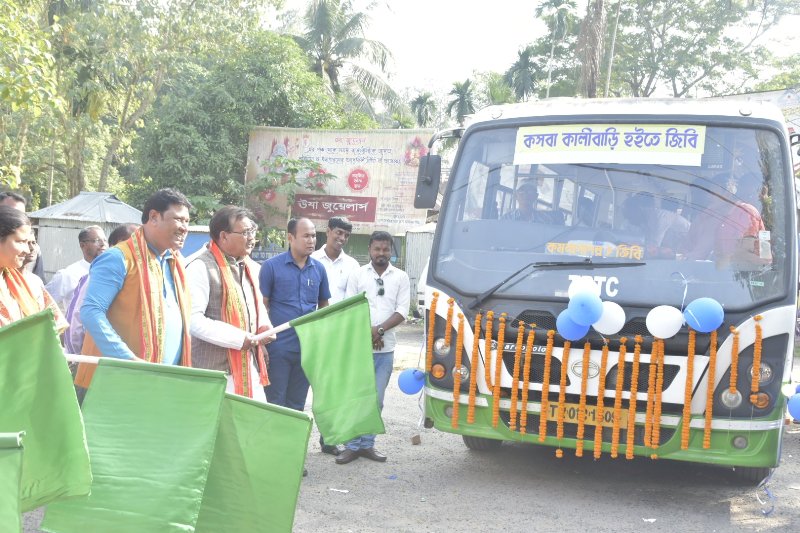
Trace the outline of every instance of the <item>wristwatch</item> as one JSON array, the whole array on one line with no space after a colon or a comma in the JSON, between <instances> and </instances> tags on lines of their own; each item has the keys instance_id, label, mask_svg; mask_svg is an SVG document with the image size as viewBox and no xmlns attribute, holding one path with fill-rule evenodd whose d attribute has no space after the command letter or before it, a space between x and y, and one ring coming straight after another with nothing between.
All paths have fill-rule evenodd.
<instances>
[{"instance_id":1,"label":"wristwatch","mask_svg":"<svg viewBox=\"0 0 800 533\"><path fill-rule=\"evenodd\" d=\"M377 331L380 336L383 336L385 332L385 331L383 327L378 327Z\"/></svg>"}]
</instances>

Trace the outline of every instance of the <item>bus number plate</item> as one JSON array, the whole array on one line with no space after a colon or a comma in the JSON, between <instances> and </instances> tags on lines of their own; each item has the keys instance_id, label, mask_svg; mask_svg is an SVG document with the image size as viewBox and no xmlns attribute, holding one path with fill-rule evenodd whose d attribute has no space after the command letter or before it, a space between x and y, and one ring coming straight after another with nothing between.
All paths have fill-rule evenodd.
<instances>
[{"instance_id":1,"label":"bus number plate","mask_svg":"<svg viewBox=\"0 0 800 533\"><path fill-rule=\"evenodd\" d=\"M604 406L603 413L603 420L599 423L598 409L596 405L585 405L585 413L584 424L589 425L600 425L604 427L613 427L613 420L614 410L612 406ZM564 422L574 424L579 424L579 404L569 403L564 403ZM547 417L548 421L558 421L558 403L549 403ZM620 427L627 428L628 414L628 409L621 409L620 414Z\"/></svg>"}]
</instances>

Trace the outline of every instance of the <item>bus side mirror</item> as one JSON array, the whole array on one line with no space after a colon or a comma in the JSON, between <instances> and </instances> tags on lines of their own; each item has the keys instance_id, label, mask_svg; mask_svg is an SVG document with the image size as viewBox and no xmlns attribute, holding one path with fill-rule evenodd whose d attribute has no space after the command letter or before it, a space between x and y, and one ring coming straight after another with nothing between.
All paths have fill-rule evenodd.
<instances>
[{"instance_id":1,"label":"bus side mirror","mask_svg":"<svg viewBox=\"0 0 800 533\"><path fill-rule=\"evenodd\" d=\"M435 207L441 176L441 156L437 155L425 155L420 158L414 204L415 208L431 209Z\"/></svg>"}]
</instances>

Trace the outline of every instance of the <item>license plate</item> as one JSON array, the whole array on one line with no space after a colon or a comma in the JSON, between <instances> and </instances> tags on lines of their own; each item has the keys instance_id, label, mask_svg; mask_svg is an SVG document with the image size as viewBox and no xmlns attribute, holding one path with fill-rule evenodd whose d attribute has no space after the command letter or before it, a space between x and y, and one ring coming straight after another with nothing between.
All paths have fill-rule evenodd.
<instances>
[{"instance_id":1,"label":"license plate","mask_svg":"<svg viewBox=\"0 0 800 533\"><path fill-rule=\"evenodd\" d=\"M584 425L600 425L604 427L613 427L614 412L613 405L604 407L603 412L603 420L599 422L598 410L596 405L585 405ZM564 423L579 424L578 416L580 407L579 404L569 403L564 403L564 419ZM549 402L548 405L547 419L554 422L558 420L558 403ZM628 410L624 408L620 410L620 428L626 428L628 419Z\"/></svg>"}]
</instances>

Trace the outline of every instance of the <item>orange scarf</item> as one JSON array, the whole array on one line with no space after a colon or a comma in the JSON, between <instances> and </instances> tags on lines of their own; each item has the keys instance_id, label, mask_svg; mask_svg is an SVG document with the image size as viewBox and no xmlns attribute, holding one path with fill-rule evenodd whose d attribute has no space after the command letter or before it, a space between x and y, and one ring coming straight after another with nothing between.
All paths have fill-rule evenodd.
<instances>
[{"instance_id":1,"label":"orange scarf","mask_svg":"<svg viewBox=\"0 0 800 533\"><path fill-rule=\"evenodd\" d=\"M0 277L4 278L8 291L8 295L0 294L0 326L5 326L17 320L50 308L53 312L57 328L60 332L66 327L66 323L61 312L50 295L46 290L42 289L42 302L40 303L33 290L19 270L12 268L2 268L0 272ZM17 304L13 307L9 307L8 297ZM20 315L12 314L12 310L17 311L13 308L18 306Z\"/></svg>"},{"instance_id":2,"label":"orange scarf","mask_svg":"<svg viewBox=\"0 0 800 533\"><path fill-rule=\"evenodd\" d=\"M140 328L141 352L138 356L151 363L161 363L163 358L165 318L163 312L165 306L162 291L157 291L160 299L157 303L152 299L151 283L161 283L163 274L154 254L149 251L144 235L143 229L139 228L123 245L128 246L139 273L138 280L142 304ZM189 331L190 314L191 310L183 265L181 261L179 252L172 250L173 258L171 262L171 271L176 294L182 317L183 327L183 347L180 366L191 367L191 343Z\"/></svg>"},{"instance_id":3,"label":"orange scarf","mask_svg":"<svg viewBox=\"0 0 800 533\"><path fill-rule=\"evenodd\" d=\"M246 332L249 328L245 305L236 289L237 284L231 271L230 265L224 255L215 242L211 241L209 248L220 271L222 297L221 320ZM252 398L249 358L249 350L233 349L228 349L228 358L235 394ZM261 346L256 346L256 357L259 369L260 382L263 387L269 384L264 356ZM253 301L257 302L256 284L254 282L248 262L244 261L244 274L250 282L250 287L253 293ZM259 323L258 305L256 305L256 324Z\"/></svg>"}]
</instances>

